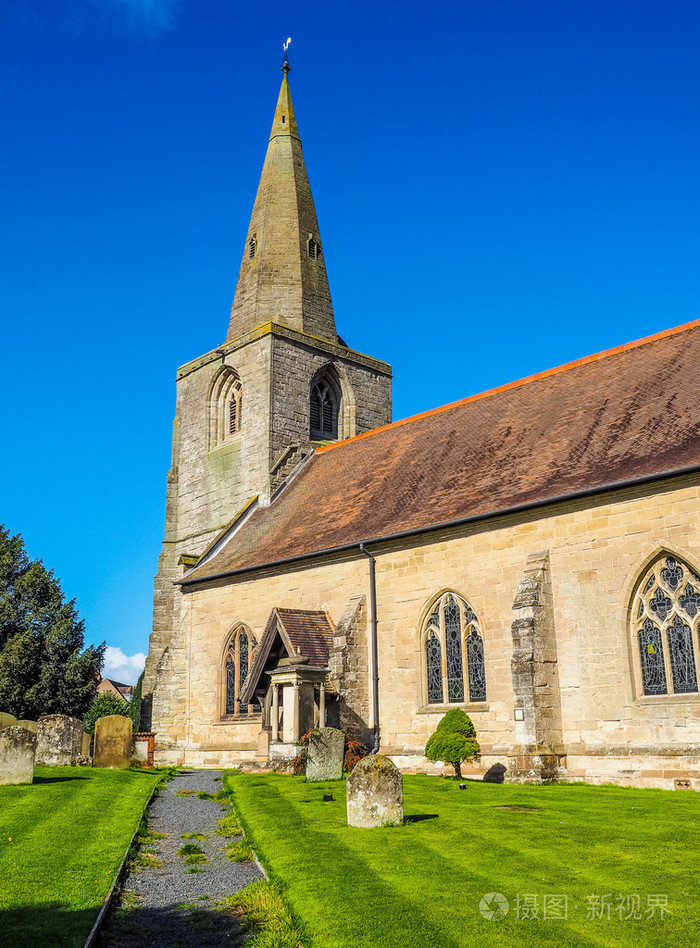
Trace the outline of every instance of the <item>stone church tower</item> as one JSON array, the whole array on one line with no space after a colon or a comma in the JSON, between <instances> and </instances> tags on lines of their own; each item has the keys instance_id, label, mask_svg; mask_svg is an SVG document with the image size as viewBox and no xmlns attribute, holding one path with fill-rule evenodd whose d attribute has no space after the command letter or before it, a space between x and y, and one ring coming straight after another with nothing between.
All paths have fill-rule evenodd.
<instances>
[{"instance_id":1,"label":"stone church tower","mask_svg":"<svg viewBox=\"0 0 700 948\"><path fill-rule=\"evenodd\" d=\"M319 443L350 437L391 422L391 366L348 348L337 334L319 228L289 88L287 61L247 235L225 343L178 369L171 469L168 473L165 536L155 583L154 620L144 678L144 727L154 729L162 746L184 734L184 700L187 684L187 661L182 633L182 592L172 584L222 543L228 534L255 506L268 504Z\"/></svg>"}]
</instances>

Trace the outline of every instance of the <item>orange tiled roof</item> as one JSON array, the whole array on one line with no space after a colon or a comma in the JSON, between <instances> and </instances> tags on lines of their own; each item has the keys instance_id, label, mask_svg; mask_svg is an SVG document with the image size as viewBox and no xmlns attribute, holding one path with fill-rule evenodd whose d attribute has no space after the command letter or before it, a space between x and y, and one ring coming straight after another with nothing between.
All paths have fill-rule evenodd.
<instances>
[{"instance_id":1,"label":"orange tiled roof","mask_svg":"<svg viewBox=\"0 0 700 948\"><path fill-rule=\"evenodd\" d=\"M212 559L189 573L185 581L298 557L406 531L426 529L458 519L489 515L501 511L700 464L700 320L647 338L576 361L320 449L270 507L259 507Z\"/></svg>"}]
</instances>

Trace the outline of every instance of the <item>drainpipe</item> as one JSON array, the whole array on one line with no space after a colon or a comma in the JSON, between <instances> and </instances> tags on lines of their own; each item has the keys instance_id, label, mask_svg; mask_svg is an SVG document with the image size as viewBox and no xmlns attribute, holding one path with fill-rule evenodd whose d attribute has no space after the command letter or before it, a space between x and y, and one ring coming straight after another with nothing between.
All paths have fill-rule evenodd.
<instances>
[{"instance_id":1,"label":"drainpipe","mask_svg":"<svg viewBox=\"0 0 700 948\"><path fill-rule=\"evenodd\" d=\"M378 753L380 741L379 722L379 687L378 664L377 621L376 586L376 559L366 548L362 542L359 546L360 551L367 556L370 562L370 635L373 673L372 674L372 709L374 728L373 745L371 751L372 755Z\"/></svg>"}]
</instances>

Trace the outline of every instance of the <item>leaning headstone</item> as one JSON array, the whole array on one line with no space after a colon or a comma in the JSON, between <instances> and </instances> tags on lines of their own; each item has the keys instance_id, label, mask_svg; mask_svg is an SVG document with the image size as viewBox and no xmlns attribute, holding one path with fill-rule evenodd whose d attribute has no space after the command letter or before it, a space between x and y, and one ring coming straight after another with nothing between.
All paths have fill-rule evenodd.
<instances>
[{"instance_id":1,"label":"leaning headstone","mask_svg":"<svg viewBox=\"0 0 700 948\"><path fill-rule=\"evenodd\" d=\"M105 768L126 769L130 766L132 751L132 733L133 725L131 719L121 715L110 715L98 719L95 726L93 758L93 766Z\"/></svg>"},{"instance_id":2,"label":"leaning headstone","mask_svg":"<svg viewBox=\"0 0 700 948\"><path fill-rule=\"evenodd\" d=\"M17 725L35 734L37 733L38 726L37 722L29 720L18 720Z\"/></svg>"},{"instance_id":3,"label":"leaning headstone","mask_svg":"<svg viewBox=\"0 0 700 948\"><path fill-rule=\"evenodd\" d=\"M78 719L63 715L44 715L39 718L37 732L36 766L66 766L75 765L82 751L82 735L84 731L83 723Z\"/></svg>"},{"instance_id":4,"label":"leaning headstone","mask_svg":"<svg viewBox=\"0 0 700 948\"><path fill-rule=\"evenodd\" d=\"M33 780L34 763L37 739L34 734L19 726L12 726L3 729L0 733L0 785L31 784Z\"/></svg>"},{"instance_id":5,"label":"leaning headstone","mask_svg":"<svg viewBox=\"0 0 700 948\"><path fill-rule=\"evenodd\" d=\"M0 731L7 727L15 726L17 723L17 719L12 715L8 713L0 712Z\"/></svg>"},{"instance_id":6,"label":"leaning headstone","mask_svg":"<svg viewBox=\"0 0 700 948\"><path fill-rule=\"evenodd\" d=\"M338 780L342 779L345 736L342 731L332 728L313 729L309 735L306 770L306 781L317 781Z\"/></svg>"},{"instance_id":7,"label":"leaning headstone","mask_svg":"<svg viewBox=\"0 0 700 948\"><path fill-rule=\"evenodd\" d=\"M365 828L370 828L403 822L403 782L401 773L389 758L379 755L371 755L359 761L348 776L347 783L347 819L350 826Z\"/></svg>"}]
</instances>

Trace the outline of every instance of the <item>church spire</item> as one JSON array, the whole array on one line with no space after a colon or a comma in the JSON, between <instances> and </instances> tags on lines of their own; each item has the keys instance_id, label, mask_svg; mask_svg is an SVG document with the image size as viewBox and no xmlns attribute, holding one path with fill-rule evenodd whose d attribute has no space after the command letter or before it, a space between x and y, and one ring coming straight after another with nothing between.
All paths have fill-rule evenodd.
<instances>
[{"instance_id":1,"label":"church spire","mask_svg":"<svg viewBox=\"0 0 700 948\"><path fill-rule=\"evenodd\" d=\"M250 222L232 308L227 339L232 340L262 324L270 322L280 323L310 335L336 342L337 336L316 213L307 175L297 124L292 103L288 76L290 69L285 50L284 73L276 108L266 155Z\"/></svg>"}]
</instances>

